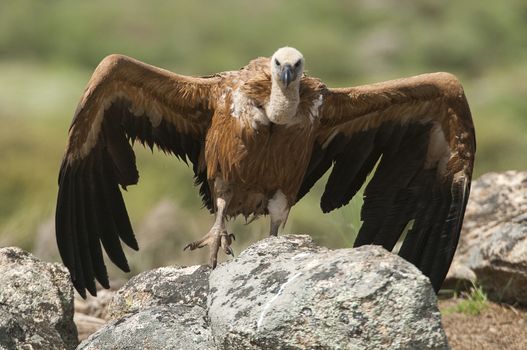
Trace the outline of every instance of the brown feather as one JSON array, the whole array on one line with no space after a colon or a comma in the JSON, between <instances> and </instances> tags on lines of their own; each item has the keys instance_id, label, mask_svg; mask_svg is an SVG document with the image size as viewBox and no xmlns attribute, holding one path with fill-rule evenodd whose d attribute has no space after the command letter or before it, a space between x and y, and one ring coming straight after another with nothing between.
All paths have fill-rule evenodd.
<instances>
[{"instance_id":1,"label":"brown feather","mask_svg":"<svg viewBox=\"0 0 527 350\"><path fill-rule=\"evenodd\" d=\"M137 245L119 188L137 183L139 177L132 145L135 140L151 148L156 148L190 162L205 206L214 211L215 179L228 184L233 194L225 211L228 216L268 214L268 201L280 190L285 196L289 207L294 205L333 164L320 205L325 213L348 203L378 163L378 168L367 188L363 213L364 221L356 245L378 243L391 250L409 220L416 219L400 253L424 271L438 290L448 268L456 245L469 191L475 148L475 138L470 112L460 83L451 74L437 73L352 88L329 89L318 79L303 75L293 100L296 111L290 124L273 124L266 115L273 86L269 58L257 58L239 71L224 72L201 78L181 76L121 55L111 55L104 59L95 70L77 108L70 128L67 147L60 173L56 220L58 246L63 260L72 273L75 286L83 296L86 287L94 294L94 277L107 288L108 280L101 249L101 243L112 261L126 271L128 266L121 244L121 240L136 250Z\"/></svg>"}]
</instances>

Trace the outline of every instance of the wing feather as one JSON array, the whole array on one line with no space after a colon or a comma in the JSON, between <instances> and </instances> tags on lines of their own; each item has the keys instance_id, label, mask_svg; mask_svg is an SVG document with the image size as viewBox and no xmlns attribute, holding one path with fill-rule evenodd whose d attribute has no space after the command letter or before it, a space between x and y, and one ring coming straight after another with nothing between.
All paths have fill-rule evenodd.
<instances>
[{"instance_id":1,"label":"wing feather","mask_svg":"<svg viewBox=\"0 0 527 350\"><path fill-rule=\"evenodd\" d=\"M94 278L104 287L109 288L108 276L102 253L102 246L111 261L124 271L130 270L120 241L136 250L138 246L119 186L124 187L137 183L139 177L132 145L136 140L152 149L156 147L183 160L192 162L194 173L206 206L212 209L205 169L199 163L206 131L209 127L214 107L214 98L220 77L196 78L181 76L120 55L113 55L104 59L95 71L78 106L69 131L68 143L59 175L59 187L56 211L56 236L61 257L70 271L74 285L81 295L85 296L85 289L95 296L96 290Z\"/></svg>"},{"instance_id":2,"label":"wing feather","mask_svg":"<svg viewBox=\"0 0 527 350\"><path fill-rule=\"evenodd\" d=\"M81 179L77 179L75 186L76 199L74 217L76 224L74 227L78 233L78 239L77 250L80 255L80 263L82 266L82 276L93 276L94 272L90 243L91 240L87 225L85 205L86 201L86 189ZM91 279L78 278L80 279L84 279L86 285L86 289L91 293L96 293L96 288L95 281ZM89 248L87 250L83 247Z\"/></svg>"},{"instance_id":3,"label":"wing feather","mask_svg":"<svg viewBox=\"0 0 527 350\"><path fill-rule=\"evenodd\" d=\"M86 234L89 240L89 248L94 275L98 282L105 288L109 288L108 274L104 262L100 238L100 232L101 232L97 214L97 202L95 196L95 186L94 181L95 181L93 172L88 172L86 182L84 188L85 193L84 194L86 229Z\"/></svg>"},{"instance_id":4,"label":"wing feather","mask_svg":"<svg viewBox=\"0 0 527 350\"><path fill-rule=\"evenodd\" d=\"M408 224L413 223L402 244L399 254L420 268L430 279L436 291L440 288L451 262L457 243L470 187L475 149L475 138L471 115L463 90L457 79L449 73L435 73L354 88L326 89L320 111L320 126L318 139L298 197L305 195L317 180L333 165L321 201L322 211L327 212L347 204L366 181L369 174L374 173L364 192L364 204L361 211L362 226L355 241L355 246L366 244L379 244L389 250L393 250Z\"/></svg>"}]
</instances>

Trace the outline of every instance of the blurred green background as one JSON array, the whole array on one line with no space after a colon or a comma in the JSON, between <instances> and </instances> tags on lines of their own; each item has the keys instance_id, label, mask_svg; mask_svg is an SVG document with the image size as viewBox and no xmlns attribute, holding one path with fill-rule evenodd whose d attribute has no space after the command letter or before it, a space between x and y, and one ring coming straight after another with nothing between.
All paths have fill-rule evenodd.
<instances>
[{"instance_id":1,"label":"blurred green background","mask_svg":"<svg viewBox=\"0 0 527 350\"><path fill-rule=\"evenodd\" d=\"M478 146L475 177L485 172L527 168L527 2L523 0L493 1L391 1L387 0L331 1L302 0L290 1L131 1L1 0L0 6L0 246L15 245L32 250L46 259L57 259L52 223L57 187L56 178L71 118L84 87L97 63L109 53L122 53L181 74L200 75L239 68L256 56L270 56L278 47L289 45L300 49L306 58L307 73L321 78L330 86L350 86L435 71L451 71L463 82L476 125ZM181 249L186 241L197 239L209 229L213 218L201 208L190 169L173 158L143 150L136 146L141 177L140 186L131 187L125 198L144 253L131 255L134 271L167 263L204 263L203 253L183 253ZM293 209L285 232L310 234L319 242L331 247L350 246L359 225L360 197L345 209L323 216L317 205L323 185L319 183L315 190ZM267 235L267 220L261 219L249 226L237 221L231 226L239 239L234 247L239 251L247 244Z\"/></svg>"}]
</instances>

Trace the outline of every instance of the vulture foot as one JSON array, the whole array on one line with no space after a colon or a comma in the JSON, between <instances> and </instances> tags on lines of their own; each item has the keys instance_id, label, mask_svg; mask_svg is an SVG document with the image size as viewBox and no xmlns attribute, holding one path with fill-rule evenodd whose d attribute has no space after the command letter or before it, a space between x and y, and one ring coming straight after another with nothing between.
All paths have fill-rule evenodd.
<instances>
[{"instance_id":1,"label":"vulture foot","mask_svg":"<svg viewBox=\"0 0 527 350\"><path fill-rule=\"evenodd\" d=\"M206 235L199 240L190 243L185 246L183 250L194 250L198 248L202 248L209 245L209 264L211 268L215 268L217 264L217 256L220 246L226 254L234 256L234 253L231 247L232 242L235 238L234 234L228 232L223 228L214 226Z\"/></svg>"}]
</instances>

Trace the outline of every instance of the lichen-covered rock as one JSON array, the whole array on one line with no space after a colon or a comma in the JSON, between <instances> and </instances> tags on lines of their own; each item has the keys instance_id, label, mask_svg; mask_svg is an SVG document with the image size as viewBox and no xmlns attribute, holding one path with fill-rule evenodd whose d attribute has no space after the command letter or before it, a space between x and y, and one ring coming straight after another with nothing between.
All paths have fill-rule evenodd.
<instances>
[{"instance_id":1,"label":"lichen-covered rock","mask_svg":"<svg viewBox=\"0 0 527 350\"><path fill-rule=\"evenodd\" d=\"M112 350L159 349L204 350L215 349L213 343L210 331L205 319L206 311L201 306L171 305L165 306L154 306L128 315L118 320L113 321L92 335L88 339L81 343L78 349L87 350L114 349Z\"/></svg>"},{"instance_id":2,"label":"lichen-covered rock","mask_svg":"<svg viewBox=\"0 0 527 350\"><path fill-rule=\"evenodd\" d=\"M480 247L480 256L478 260L473 262L470 267L474 272L477 277L478 282L485 290L490 298L502 302L516 303L527 305L527 217L526 222L522 223L515 222L505 223L491 229L492 233L488 240L482 243Z\"/></svg>"},{"instance_id":3,"label":"lichen-covered rock","mask_svg":"<svg viewBox=\"0 0 527 350\"><path fill-rule=\"evenodd\" d=\"M450 286L465 280L472 282L477 281L484 289L490 298L496 300L527 305L527 172L508 171L504 173L487 173L473 183L470 199L467 208L459 245L445 285Z\"/></svg>"},{"instance_id":4,"label":"lichen-covered rock","mask_svg":"<svg viewBox=\"0 0 527 350\"><path fill-rule=\"evenodd\" d=\"M64 343L59 334L51 328L44 325L35 323L31 319L22 317L20 314L12 313L9 306L0 304L0 349L4 350L25 349L64 349Z\"/></svg>"},{"instance_id":5,"label":"lichen-covered rock","mask_svg":"<svg viewBox=\"0 0 527 350\"><path fill-rule=\"evenodd\" d=\"M108 307L108 319L117 319L129 313L152 306L174 304L194 305L206 307L209 285L208 280L210 269L206 266L179 267L171 266L156 269L139 274L128 281L120 290L116 292Z\"/></svg>"},{"instance_id":6,"label":"lichen-covered rock","mask_svg":"<svg viewBox=\"0 0 527 350\"><path fill-rule=\"evenodd\" d=\"M73 290L69 275L65 267L59 264L46 263L39 260L30 254L18 248L0 248L0 317L0 345L7 349L29 348L38 349L73 349L77 344L77 333L73 320Z\"/></svg>"},{"instance_id":7,"label":"lichen-covered rock","mask_svg":"<svg viewBox=\"0 0 527 350\"><path fill-rule=\"evenodd\" d=\"M355 249L330 250L316 247L308 236L281 236L260 241L245 251L236 259L218 267L210 275L209 314L213 336L219 349L302 349L306 348L327 349L447 349L448 345L442 328L435 295L428 279L409 263L377 246L367 246Z\"/></svg>"}]
</instances>

